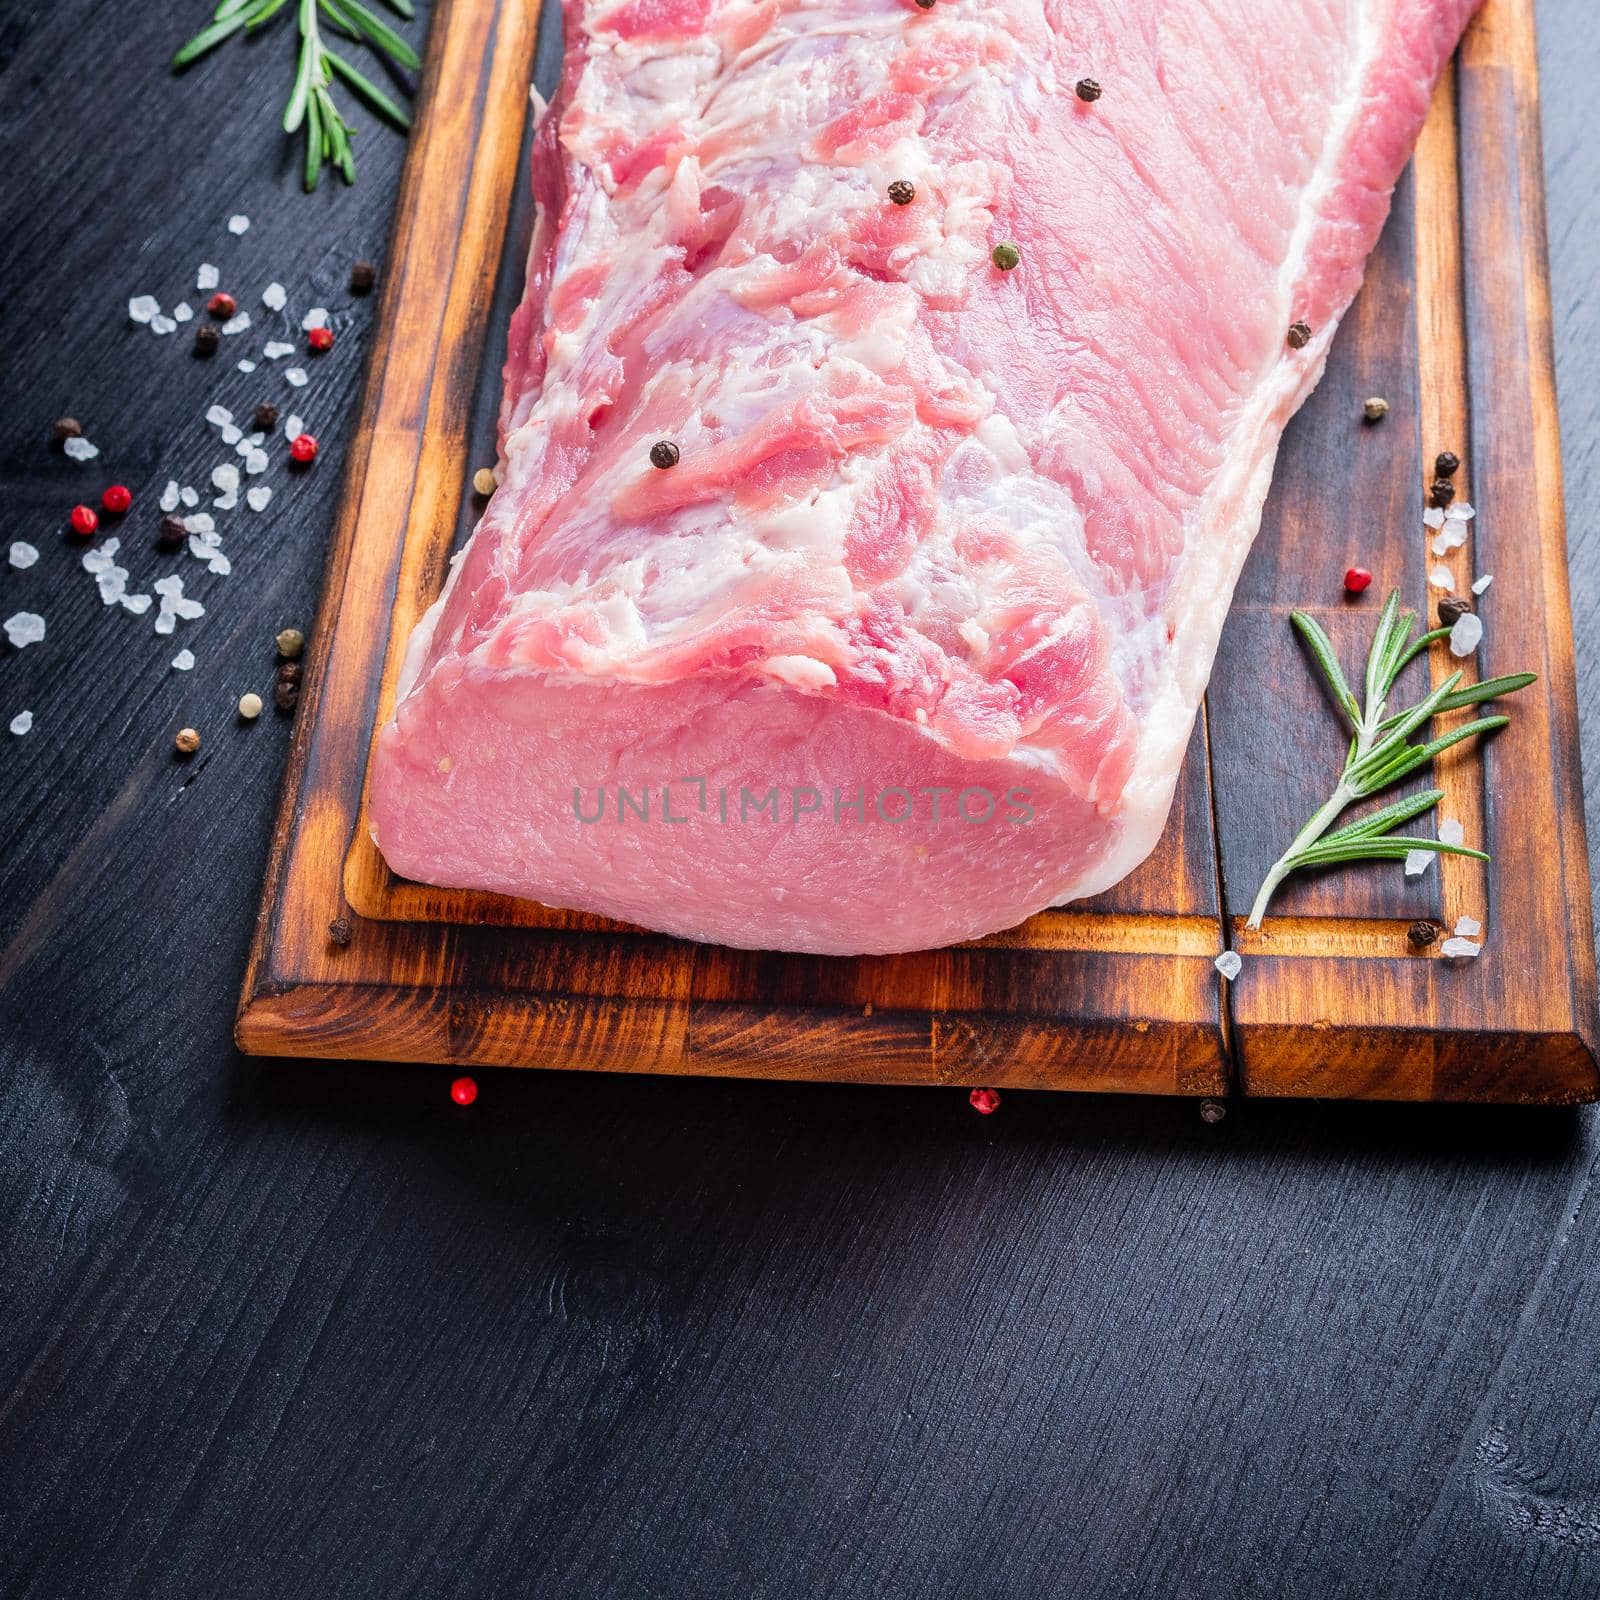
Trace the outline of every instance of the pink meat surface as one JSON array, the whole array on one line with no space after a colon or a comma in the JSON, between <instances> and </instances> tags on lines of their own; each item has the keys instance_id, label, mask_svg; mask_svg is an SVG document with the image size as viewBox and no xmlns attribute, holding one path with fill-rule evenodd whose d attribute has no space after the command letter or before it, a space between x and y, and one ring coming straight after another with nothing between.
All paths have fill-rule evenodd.
<instances>
[{"instance_id":1,"label":"pink meat surface","mask_svg":"<svg viewBox=\"0 0 1600 1600\"><path fill-rule=\"evenodd\" d=\"M1318 378L1442 69L1477 0L942 0L925 11L913 0L567 0L565 80L536 137L538 227L506 372L499 490L408 651L395 718L380 734L369 786L376 839L395 871L433 884L493 889L728 945L844 954L934 947L988 933L1117 881L1158 839L1236 578L1257 529L1281 430ZM678 445L676 466L651 466L657 440ZM1021 254L1014 271L991 261L1001 240ZM897 179L915 186L908 205L887 198Z\"/></svg>"}]
</instances>

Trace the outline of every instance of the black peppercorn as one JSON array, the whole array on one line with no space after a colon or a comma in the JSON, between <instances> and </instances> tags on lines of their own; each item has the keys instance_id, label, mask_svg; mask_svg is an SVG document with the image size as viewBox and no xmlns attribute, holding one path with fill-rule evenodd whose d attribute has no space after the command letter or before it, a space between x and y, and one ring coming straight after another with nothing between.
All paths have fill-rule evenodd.
<instances>
[{"instance_id":1,"label":"black peppercorn","mask_svg":"<svg viewBox=\"0 0 1600 1600\"><path fill-rule=\"evenodd\" d=\"M652 465L658 469L665 470L675 467L679 463L681 456L679 448L675 443L667 440L659 440L652 445L648 456Z\"/></svg>"},{"instance_id":2,"label":"black peppercorn","mask_svg":"<svg viewBox=\"0 0 1600 1600\"><path fill-rule=\"evenodd\" d=\"M300 662L296 660L285 660L278 663L276 670L277 680L282 683L298 684L302 676L302 667Z\"/></svg>"},{"instance_id":3,"label":"black peppercorn","mask_svg":"<svg viewBox=\"0 0 1600 1600\"><path fill-rule=\"evenodd\" d=\"M1439 935L1439 928L1434 922L1427 920L1417 920L1410 925L1407 936L1412 947L1416 949L1425 949L1434 943Z\"/></svg>"},{"instance_id":4,"label":"black peppercorn","mask_svg":"<svg viewBox=\"0 0 1600 1600\"><path fill-rule=\"evenodd\" d=\"M373 262L363 259L355 262L351 270L349 287L352 293L362 295L369 293L374 286L376 274L376 270Z\"/></svg>"},{"instance_id":5,"label":"black peppercorn","mask_svg":"<svg viewBox=\"0 0 1600 1600\"><path fill-rule=\"evenodd\" d=\"M1445 451L1438 454L1435 461L1434 468L1436 476L1440 478L1449 478L1454 476L1461 464L1459 457L1454 452Z\"/></svg>"},{"instance_id":6,"label":"black peppercorn","mask_svg":"<svg viewBox=\"0 0 1600 1600\"><path fill-rule=\"evenodd\" d=\"M1451 628L1463 616L1471 613L1473 607L1465 599L1449 597L1439 600L1437 607L1437 612L1441 625Z\"/></svg>"},{"instance_id":7,"label":"black peppercorn","mask_svg":"<svg viewBox=\"0 0 1600 1600\"><path fill-rule=\"evenodd\" d=\"M349 946L353 937L353 925L347 917L338 917L329 922L328 929L328 935L331 942L341 948Z\"/></svg>"},{"instance_id":8,"label":"black peppercorn","mask_svg":"<svg viewBox=\"0 0 1600 1600\"><path fill-rule=\"evenodd\" d=\"M1429 505L1434 508L1443 508L1449 506L1455 497L1455 487L1449 478L1437 477L1431 483L1429 491Z\"/></svg>"},{"instance_id":9,"label":"black peppercorn","mask_svg":"<svg viewBox=\"0 0 1600 1600\"><path fill-rule=\"evenodd\" d=\"M890 183L887 190L889 199L897 206L904 206L909 204L915 199L915 190L913 184L905 180L897 180Z\"/></svg>"},{"instance_id":10,"label":"black peppercorn","mask_svg":"<svg viewBox=\"0 0 1600 1600\"><path fill-rule=\"evenodd\" d=\"M1075 93L1079 100L1088 103L1092 103L1101 97L1102 91L1100 84L1094 79L1086 77L1078 81L1075 86Z\"/></svg>"},{"instance_id":11,"label":"black peppercorn","mask_svg":"<svg viewBox=\"0 0 1600 1600\"><path fill-rule=\"evenodd\" d=\"M201 323L196 327L193 346L195 355L209 356L214 354L219 346L220 336L218 328L210 323Z\"/></svg>"},{"instance_id":12,"label":"black peppercorn","mask_svg":"<svg viewBox=\"0 0 1600 1600\"><path fill-rule=\"evenodd\" d=\"M294 682L285 682L280 679L274 686L274 704L279 713L292 714L297 707L300 690L299 684Z\"/></svg>"},{"instance_id":13,"label":"black peppercorn","mask_svg":"<svg viewBox=\"0 0 1600 1600\"><path fill-rule=\"evenodd\" d=\"M261 403L256 406L253 415L253 431L269 433L275 429L279 418L278 408L269 403Z\"/></svg>"},{"instance_id":14,"label":"black peppercorn","mask_svg":"<svg viewBox=\"0 0 1600 1600\"><path fill-rule=\"evenodd\" d=\"M915 0L918 7L925 10L931 9L937 0Z\"/></svg>"},{"instance_id":15,"label":"black peppercorn","mask_svg":"<svg viewBox=\"0 0 1600 1600\"><path fill-rule=\"evenodd\" d=\"M158 544L163 548L172 549L182 546L188 537L188 531L183 519L173 514L162 516L157 535Z\"/></svg>"},{"instance_id":16,"label":"black peppercorn","mask_svg":"<svg viewBox=\"0 0 1600 1600\"><path fill-rule=\"evenodd\" d=\"M82 437L82 426L77 419L70 417L62 417L53 424L52 433L53 442L60 445L70 438Z\"/></svg>"},{"instance_id":17,"label":"black peppercorn","mask_svg":"<svg viewBox=\"0 0 1600 1600\"><path fill-rule=\"evenodd\" d=\"M1312 336L1312 331L1309 325L1303 320L1296 320L1289 328L1287 334L1287 342L1291 348L1298 349L1305 347L1309 342Z\"/></svg>"}]
</instances>

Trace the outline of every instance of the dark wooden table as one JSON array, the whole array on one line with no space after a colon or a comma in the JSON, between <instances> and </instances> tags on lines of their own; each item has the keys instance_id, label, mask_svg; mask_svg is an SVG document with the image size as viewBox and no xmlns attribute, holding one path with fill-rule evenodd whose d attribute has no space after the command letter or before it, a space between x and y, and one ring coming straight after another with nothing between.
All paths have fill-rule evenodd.
<instances>
[{"instance_id":1,"label":"dark wooden table","mask_svg":"<svg viewBox=\"0 0 1600 1600\"><path fill-rule=\"evenodd\" d=\"M986 1120L953 1093L524 1073L484 1074L477 1106L456 1110L441 1071L246 1061L228 1040L289 730L282 717L235 723L238 694L271 691L273 632L311 619L372 305L344 292L351 259L381 252L403 146L386 132L362 135L360 185L304 197L272 126L285 88L285 37L231 47L178 84L163 62L198 6L0 3L1 538L39 545L37 568L0 571L0 607L44 612L46 644L0 655L0 723L30 706L35 731L4 742L0 883L0 1595L68 1596L922 1596L1575 1596L1600 1594L1600 1188L1594 1115L1253 1103L1208 1127L1189 1104L1013 1094ZM200 483L220 453L203 410L289 399L322 439L322 459L257 518L230 517L231 578L177 565L208 614L169 639L102 605L60 530L66 506L116 477L141 497L120 532L136 589L173 564L150 553L156 494L169 475ZM1591 104L1600 51L1587 0L1542 0L1546 138L1578 636L1600 625L1600 153ZM271 277L334 311L340 341L301 392L126 324L128 296L189 297L202 259L254 294ZM104 454L85 468L48 449L50 422L77 414ZM1588 767L1600 769L1600 677L1582 654ZM206 734L197 760L175 763L171 737L186 722ZM166 667L183 644L199 658L187 676Z\"/></svg>"}]
</instances>

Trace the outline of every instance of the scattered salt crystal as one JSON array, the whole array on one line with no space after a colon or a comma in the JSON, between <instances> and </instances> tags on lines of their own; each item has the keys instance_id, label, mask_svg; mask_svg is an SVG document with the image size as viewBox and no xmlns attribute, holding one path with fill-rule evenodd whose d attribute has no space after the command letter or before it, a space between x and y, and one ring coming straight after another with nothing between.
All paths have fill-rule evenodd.
<instances>
[{"instance_id":1,"label":"scattered salt crystal","mask_svg":"<svg viewBox=\"0 0 1600 1600\"><path fill-rule=\"evenodd\" d=\"M31 567L39 560L39 553L36 547L21 541L11 543L9 554L9 562L12 567L18 569L26 569Z\"/></svg>"},{"instance_id":2,"label":"scattered salt crystal","mask_svg":"<svg viewBox=\"0 0 1600 1600\"><path fill-rule=\"evenodd\" d=\"M127 592L128 569L114 565L94 575L102 603L108 606L117 604Z\"/></svg>"},{"instance_id":3,"label":"scattered salt crystal","mask_svg":"<svg viewBox=\"0 0 1600 1600\"><path fill-rule=\"evenodd\" d=\"M179 651L172 660L171 666L174 670L185 671L191 670L195 664L195 658L191 650L186 648Z\"/></svg>"},{"instance_id":4,"label":"scattered salt crystal","mask_svg":"<svg viewBox=\"0 0 1600 1600\"><path fill-rule=\"evenodd\" d=\"M81 558L81 567L87 572L95 574L108 570L114 565L114 557L120 548L120 539L114 537L106 539L103 544L85 551Z\"/></svg>"},{"instance_id":5,"label":"scattered salt crystal","mask_svg":"<svg viewBox=\"0 0 1600 1600\"><path fill-rule=\"evenodd\" d=\"M228 231L235 236L239 236L245 233L250 227L250 219L244 214L235 214L229 218L227 225Z\"/></svg>"},{"instance_id":6,"label":"scattered salt crystal","mask_svg":"<svg viewBox=\"0 0 1600 1600\"><path fill-rule=\"evenodd\" d=\"M237 364L237 370L243 373L251 373L255 371L257 367L257 362L247 359L241 359Z\"/></svg>"},{"instance_id":7,"label":"scattered salt crystal","mask_svg":"<svg viewBox=\"0 0 1600 1600\"><path fill-rule=\"evenodd\" d=\"M127 310L131 321L141 324L149 324L160 311L160 303L151 295L140 295L129 299Z\"/></svg>"},{"instance_id":8,"label":"scattered salt crystal","mask_svg":"<svg viewBox=\"0 0 1600 1600\"><path fill-rule=\"evenodd\" d=\"M262 303L270 309L275 311L282 310L286 304L287 294L285 287L279 282L273 281L262 292Z\"/></svg>"},{"instance_id":9,"label":"scattered salt crystal","mask_svg":"<svg viewBox=\"0 0 1600 1600\"><path fill-rule=\"evenodd\" d=\"M266 471L269 463L268 455L264 450L257 448L249 451L246 457L246 471L248 475L256 476Z\"/></svg>"},{"instance_id":10,"label":"scattered salt crystal","mask_svg":"<svg viewBox=\"0 0 1600 1600\"><path fill-rule=\"evenodd\" d=\"M63 452L70 459L77 461L89 461L99 456L99 449L86 438L80 436L66 439L63 444Z\"/></svg>"},{"instance_id":11,"label":"scattered salt crystal","mask_svg":"<svg viewBox=\"0 0 1600 1600\"><path fill-rule=\"evenodd\" d=\"M1443 566L1437 566L1429 572L1429 582L1432 587L1447 591L1454 590L1454 578L1449 569Z\"/></svg>"},{"instance_id":12,"label":"scattered salt crystal","mask_svg":"<svg viewBox=\"0 0 1600 1600\"><path fill-rule=\"evenodd\" d=\"M304 423L302 418L295 414L290 414L283 422L283 434L290 443L304 431Z\"/></svg>"},{"instance_id":13,"label":"scattered salt crystal","mask_svg":"<svg viewBox=\"0 0 1600 1600\"><path fill-rule=\"evenodd\" d=\"M1485 574L1476 579L1472 585L1472 592L1476 595L1482 595L1494 581L1493 574Z\"/></svg>"},{"instance_id":14,"label":"scattered salt crystal","mask_svg":"<svg viewBox=\"0 0 1600 1600\"><path fill-rule=\"evenodd\" d=\"M1477 614L1469 612L1458 618L1451 630L1448 643L1452 655L1459 657L1469 656L1476 650L1482 638L1483 630L1482 620Z\"/></svg>"},{"instance_id":15,"label":"scattered salt crystal","mask_svg":"<svg viewBox=\"0 0 1600 1600\"><path fill-rule=\"evenodd\" d=\"M123 594L120 602L124 609L135 615L142 615L150 609L152 602L152 598L149 594L141 593Z\"/></svg>"},{"instance_id":16,"label":"scattered salt crystal","mask_svg":"<svg viewBox=\"0 0 1600 1600\"><path fill-rule=\"evenodd\" d=\"M220 325L220 333L225 336L230 336L238 334L249 329L252 323L249 313L241 311Z\"/></svg>"},{"instance_id":17,"label":"scattered salt crystal","mask_svg":"<svg viewBox=\"0 0 1600 1600\"><path fill-rule=\"evenodd\" d=\"M272 496L272 490L270 486L264 485L255 485L248 489L245 497L250 509L256 512L264 511Z\"/></svg>"},{"instance_id":18,"label":"scattered salt crystal","mask_svg":"<svg viewBox=\"0 0 1600 1600\"><path fill-rule=\"evenodd\" d=\"M150 325L152 332L158 335L170 335L176 331L178 324L175 319L164 315L157 315L151 318Z\"/></svg>"},{"instance_id":19,"label":"scattered salt crystal","mask_svg":"<svg viewBox=\"0 0 1600 1600\"><path fill-rule=\"evenodd\" d=\"M1467 522L1473 520L1476 515L1475 509L1470 503L1462 502L1455 502L1445 511L1446 521L1454 521Z\"/></svg>"},{"instance_id":20,"label":"scattered salt crystal","mask_svg":"<svg viewBox=\"0 0 1600 1600\"><path fill-rule=\"evenodd\" d=\"M169 480L159 499L159 509L166 513L174 511L179 503L180 487L176 480Z\"/></svg>"},{"instance_id":21,"label":"scattered salt crystal","mask_svg":"<svg viewBox=\"0 0 1600 1600\"><path fill-rule=\"evenodd\" d=\"M180 491L180 501L186 507L195 507L199 501L198 491L191 487L185 485Z\"/></svg>"},{"instance_id":22,"label":"scattered salt crystal","mask_svg":"<svg viewBox=\"0 0 1600 1600\"><path fill-rule=\"evenodd\" d=\"M192 534L207 535L213 533L215 528L214 518L207 512L197 512L185 518L184 523L186 530Z\"/></svg>"},{"instance_id":23,"label":"scattered salt crystal","mask_svg":"<svg viewBox=\"0 0 1600 1600\"><path fill-rule=\"evenodd\" d=\"M1424 511L1423 516L1425 526L1436 529L1442 527L1445 519L1443 509L1431 507Z\"/></svg>"},{"instance_id":24,"label":"scattered salt crystal","mask_svg":"<svg viewBox=\"0 0 1600 1600\"><path fill-rule=\"evenodd\" d=\"M156 633L165 635L174 633L175 621L174 614L164 606L158 613L154 626Z\"/></svg>"},{"instance_id":25,"label":"scattered salt crystal","mask_svg":"<svg viewBox=\"0 0 1600 1600\"><path fill-rule=\"evenodd\" d=\"M298 368L290 368L285 373L285 378L292 387L303 387L308 381L308 376L304 369Z\"/></svg>"},{"instance_id":26,"label":"scattered salt crystal","mask_svg":"<svg viewBox=\"0 0 1600 1600\"><path fill-rule=\"evenodd\" d=\"M1454 935L1470 938L1474 938L1482 932L1482 925L1480 921L1469 916L1462 916L1457 921L1453 930Z\"/></svg>"},{"instance_id":27,"label":"scattered salt crystal","mask_svg":"<svg viewBox=\"0 0 1600 1600\"><path fill-rule=\"evenodd\" d=\"M236 424L228 423L219 431L223 443L232 445L237 443L242 437L242 431Z\"/></svg>"},{"instance_id":28,"label":"scattered salt crystal","mask_svg":"<svg viewBox=\"0 0 1600 1600\"><path fill-rule=\"evenodd\" d=\"M43 640L46 632L45 619L38 614L21 610L5 620L4 630L9 641L15 648L20 649Z\"/></svg>"},{"instance_id":29,"label":"scattered salt crystal","mask_svg":"<svg viewBox=\"0 0 1600 1600\"><path fill-rule=\"evenodd\" d=\"M175 595L181 595L183 590L183 582L181 578L175 575L169 575L155 581L152 586L155 592L164 597L169 598Z\"/></svg>"},{"instance_id":30,"label":"scattered salt crystal","mask_svg":"<svg viewBox=\"0 0 1600 1600\"><path fill-rule=\"evenodd\" d=\"M204 615L205 608L202 603L197 600L181 597L174 599L172 608L176 615L187 620L192 620Z\"/></svg>"},{"instance_id":31,"label":"scattered salt crystal","mask_svg":"<svg viewBox=\"0 0 1600 1600\"><path fill-rule=\"evenodd\" d=\"M220 491L227 492L238 488L240 480L238 468L232 462L223 462L213 469L211 475L211 484Z\"/></svg>"},{"instance_id":32,"label":"scattered salt crystal","mask_svg":"<svg viewBox=\"0 0 1600 1600\"><path fill-rule=\"evenodd\" d=\"M246 436L245 443L252 448L261 446L264 443L266 436L265 432L257 431Z\"/></svg>"},{"instance_id":33,"label":"scattered salt crystal","mask_svg":"<svg viewBox=\"0 0 1600 1600\"><path fill-rule=\"evenodd\" d=\"M1238 976L1242 968L1242 959L1236 951L1229 950L1224 952L1215 959L1214 964L1215 969L1226 979L1231 981Z\"/></svg>"},{"instance_id":34,"label":"scattered salt crystal","mask_svg":"<svg viewBox=\"0 0 1600 1600\"><path fill-rule=\"evenodd\" d=\"M195 559L208 563L216 553L220 542L217 535L213 534L208 537L197 535L191 535L188 540L188 550Z\"/></svg>"},{"instance_id":35,"label":"scattered salt crystal","mask_svg":"<svg viewBox=\"0 0 1600 1600\"><path fill-rule=\"evenodd\" d=\"M1442 818L1437 831L1440 842L1458 846L1464 844L1465 834L1464 827L1460 820L1453 818Z\"/></svg>"},{"instance_id":36,"label":"scattered salt crystal","mask_svg":"<svg viewBox=\"0 0 1600 1600\"><path fill-rule=\"evenodd\" d=\"M227 556L217 551L212 557L208 564L208 571L213 574L226 576L232 573L231 562Z\"/></svg>"},{"instance_id":37,"label":"scattered salt crystal","mask_svg":"<svg viewBox=\"0 0 1600 1600\"><path fill-rule=\"evenodd\" d=\"M1481 944L1465 937L1452 937L1444 940L1440 946L1440 951L1443 956L1450 958L1474 958L1481 952Z\"/></svg>"},{"instance_id":38,"label":"scattered salt crystal","mask_svg":"<svg viewBox=\"0 0 1600 1600\"><path fill-rule=\"evenodd\" d=\"M1437 555L1443 555L1463 545L1466 541L1467 536L1465 524L1448 522L1432 541L1432 550Z\"/></svg>"},{"instance_id":39,"label":"scattered salt crystal","mask_svg":"<svg viewBox=\"0 0 1600 1600\"><path fill-rule=\"evenodd\" d=\"M1404 872L1407 877L1416 877L1426 871L1433 858L1433 851L1413 849L1407 851L1404 861Z\"/></svg>"},{"instance_id":40,"label":"scattered salt crystal","mask_svg":"<svg viewBox=\"0 0 1600 1600\"><path fill-rule=\"evenodd\" d=\"M303 330L308 331L327 326L329 319L329 314L326 308L320 307L313 307L304 314L301 325Z\"/></svg>"},{"instance_id":41,"label":"scattered salt crystal","mask_svg":"<svg viewBox=\"0 0 1600 1600\"><path fill-rule=\"evenodd\" d=\"M280 341L270 341L264 346L263 353L267 360L275 360L294 353L296 347L291 343Z\"/></svg>"},{"instance_id":42,"label":"scattered salt crystal","mask_svg":"<svg viewBox=\"0 0 1600 1600\"><path fill-rule=\"evenodd\" d=\"M218 509L226 511L236 508L238 501L238 491L235 489L218 496L213 501L214 506Z\"/></svg>"},{"instance_id":43,"label":"scattered salt crystal","mask_svg":"<svg viewBox=\"0 0 1600 1600\"><path fill-rule=\"evenodd\" d=\"M180 302L173 308L172 317L177 323L184 323L193 319L194 313L192 307L186 302Z\"/></svg>"},{"instance_id":44,"label":"scattered salt crystal","mask_svg":"<svg viewBox=\"0 0 1600 1600\"><path fill-rule=\"evenodd\" d=\"M34 718L31 710L24 710L15 715L9 723L10 732L14 735L25 735L32 729Z\"/></svg>"},{"instance_id":45,"label":"scattered salt crystal","mask_svg":"<svg viewBox=\"0 0 1600 1600\"><path fill-rule=\"evenodd\" d=\"M202 263L198 268L196 285L197 289L202 291L215 289L220 282L220 275L217 267L209 263Z\"/></svg>"},{"instance_id":46,"label":"scattered salt crystal","mask_svg":"<svg viewBox=\"0 0 1600 1600\"><path fill-rule=\"evenodd\" d=\"M229 424L234 420L232 411L219 404L214 403L206 412L206 421L219 427Z\"/></svg>"}]
</instances>

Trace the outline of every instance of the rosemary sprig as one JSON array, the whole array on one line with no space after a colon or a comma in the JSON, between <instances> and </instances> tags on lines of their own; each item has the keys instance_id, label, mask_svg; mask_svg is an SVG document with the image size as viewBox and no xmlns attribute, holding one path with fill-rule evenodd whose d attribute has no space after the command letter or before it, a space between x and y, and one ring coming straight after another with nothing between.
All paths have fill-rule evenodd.
<instances>
[{"instance_id":1,"label":"rosemary sprig","mask_svg":"<svg viewBox=\"0 0 1600 1600\"><path fill-rule=\"evenodd\" d=\"M336 168L348 184L355 181L355 161L350 139L356 130L341 114L331 92L335 77L343 81L370 109L403 131L411 125L407 112L387 93L326 42L323 29L364 46L396 66L416 70L421 63L414 49L388 22L360 0L295 0L300 43L297 69L282 124L287 134L306 128L305 189L316 188L324 163ZM174 55L174 70L181 70L237 32L252 33L269 23L288 5L288 0L220 0L209 23ZM414 17L413 0L382 0L391 10L405 20Z\"/></svg>"},{"instance_id":2,"label":"rosemary sprig","mask_svg":"<svg viewBox=\"0 0 1600 1600\"><path fill-rule=\"evenodd\" d=\"M1488 859L1486 853L1433 839L1394 834L1392 830L1432 809L1444 794L1434 788L1394 803L1334 832L1327 831L1349 806L1393 786L1457 743L1505 725L1510 717L1498 714L1472 720L1420 745L1408 742L1433 716L1513 693L1536 681L1533 672L1505 675L1463 686L1456 670L1413 708L1391 712L1387 700L1401 671L1451 630L1442 627L1411 638L1415 615L1400 612L1398 589L1385 602L1370 646L1360 699L1347 681L1327 634L1311 615L1295 610L1290 619L1311 652L1352 735L1342 773L1332 793L1266 875L1249 916L1248 927L1259 928L1273 894L1287 875L1301 868L1375 859L1402 859L1413 849Z\"/></svg>"}]
</instances>

